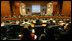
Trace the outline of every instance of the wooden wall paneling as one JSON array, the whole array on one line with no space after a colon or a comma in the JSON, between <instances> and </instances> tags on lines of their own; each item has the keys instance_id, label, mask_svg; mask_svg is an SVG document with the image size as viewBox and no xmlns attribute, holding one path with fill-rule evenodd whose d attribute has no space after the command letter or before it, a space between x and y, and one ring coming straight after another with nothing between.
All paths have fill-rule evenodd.
<instances>
[{"instance_id":1,"label":"wooden wall paneling","mask_svg":"<svg viewBox=\"0 0 72 41\"><path fill-rule=\"evenodd\" d=\"M62 15L66 15L69 16L70 15L71 17L71 1L63 1L62 13Z\"/></svg>"},{"instance_id":2,"label":"wooden wall paneling","mask_svg":"<svg viewBox=\"0 0 72 41\"><path fill-rule=\"evenodd\" d=\"M34 4L46 4L50 1L23 1L23 3L32 5L32 4L36 5Z\"/></svg>"},{"instance_id":3,"label":"wooden wall paneling","mask_svg":"<svg viewBox=\"0 0 72 41\"><path fill-rule=\"evenodd\" d=\"M14 15L18 15L19 17L20 13L20 6L19 8L20 4L19 1L14 1L13 9Z\"/></svg>"},{"instance_id":4,"label":"wooden wall paneling","mask_svg":"<svg viewBox=\"0 0 72 41\"><path fill-rule=\"evenodd\" d=\"M54 1L53 4L53 15L59 15L60 13L60 3L59 5L58 1Z\"/></svg>"},{"instance_id":5,"label":"wooden wall paneling","mask_svg":"<svg viewBox=\"0 0 72 41\"><path fill-rule=\"evenodd\" d=\"M11 16L11 13L9 1L1 1L1 17L7 17Z\"/></svg>"}]
</instances>

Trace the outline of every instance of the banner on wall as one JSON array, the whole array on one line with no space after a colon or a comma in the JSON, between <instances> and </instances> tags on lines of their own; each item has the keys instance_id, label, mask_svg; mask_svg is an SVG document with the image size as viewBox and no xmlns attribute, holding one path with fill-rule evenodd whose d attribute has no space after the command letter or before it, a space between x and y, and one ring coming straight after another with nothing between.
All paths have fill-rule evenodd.
<instances>
[{"instance_id":1,"label":"banner on wall","mask_svg":"<svg viewBox=\"0 0 72 41\"><path fill-rule=\"evenodd\" d=\"M25 16L26 14L25 4L20 2L20 15Z\"/></svg>"}]
</instances>

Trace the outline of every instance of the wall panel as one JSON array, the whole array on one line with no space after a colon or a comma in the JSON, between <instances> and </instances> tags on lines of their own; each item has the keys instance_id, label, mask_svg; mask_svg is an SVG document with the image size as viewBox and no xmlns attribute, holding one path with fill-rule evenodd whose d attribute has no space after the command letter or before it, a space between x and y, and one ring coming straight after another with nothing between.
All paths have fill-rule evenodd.
<instances>
[{"instance_id":1,"label":"wall panel","mask_svg":"<svg viewBox=\"0 0 72 41\"><path fill-rule=\"evenodd\" d=\"M71 17L71 1L63 1L62 13L62 15L68 15L66 16L70 15Z\"/></svg>"},{"instance_id":2,"label":"wall panel","mask_svg":"<svg viewBox=\"0 0 72 41\"><path fill-rule=\"evenodd\" d=\"M1 17L7 17L11 16L11 13L9 1L1 1Z\"/></svg>"}]
</instances>

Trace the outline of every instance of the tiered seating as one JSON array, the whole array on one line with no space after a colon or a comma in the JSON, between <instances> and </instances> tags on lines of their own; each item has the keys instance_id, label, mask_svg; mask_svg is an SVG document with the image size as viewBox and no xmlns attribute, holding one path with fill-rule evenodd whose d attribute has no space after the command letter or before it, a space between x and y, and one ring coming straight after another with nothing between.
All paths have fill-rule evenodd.
<instances>
[{"instance_id":1,"label":"tiered seating","mask_svg":"<svg viewBox=\"0 0 72 41\"><path fill-rule=\"evenodd\" d=\"M25 26L26 29L24 29L24 25L22 26L20 24L25 24L26 23L26 24L29 24L28 22L30 22L30 20L29 21L26 20L25 23L22 22L17 24L15 23L15 24L10 23L7 25L7 22L6 25L1 27L1 32L3 32L1 33L1 38L3 40L4 37L6 37L7 38L7 40L10 40L10 39L20 39L20 40L67 40L67 39L69 40L69 39L72 39L70 38L71 36L70 36L71 34L70 34L71 33L70 29L71 29L71 23L69 23L69 21L66 20L57 20L57 19L54 19L54 21L57 21L52 23L52 21L49 21L47 23L44 23L44 24L46 24L46 26L42 26L43 23L42 22L40 22L41 20L37 20L36 23L30 23L30 24L34 24L34 27L31 26L30 25L28 26L29 27L29 29L26 28ZM65 24L69 23L69 25L68 25L68 29L64 29ZM34 34L34 36L33 37L31 37L31 34ZM63 22L67 22L67 23L63 23ZM24 36L22 37L22 35ZM69 38L67 38L68 36ZM37 35L37 38L36 38ZM62 21L64 21L62 22ZM27 31L26 30L27 29ZM29 31L27 32L27 31ZM27 33L25 34L25 33ZM60 22L59 22L60 21ZM28 34L29 33L29 34Z\"/></svg>"}]
</instances>

